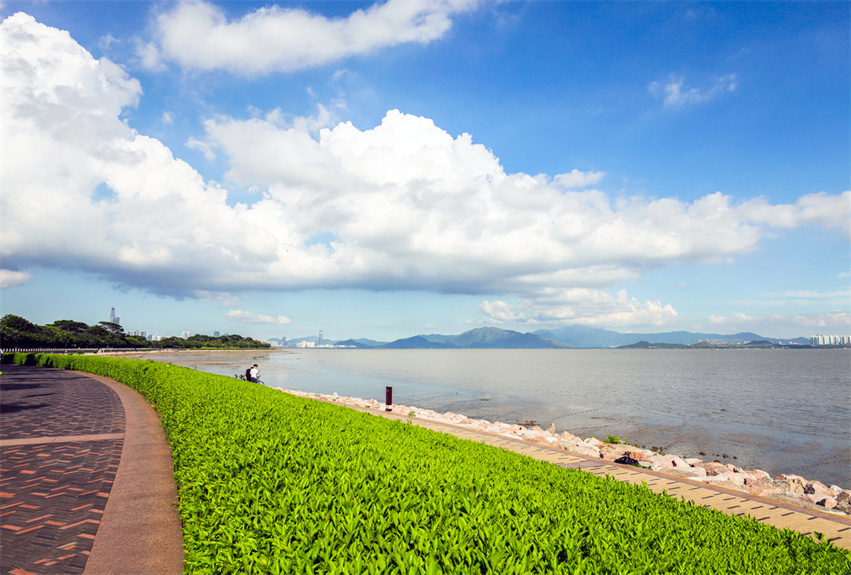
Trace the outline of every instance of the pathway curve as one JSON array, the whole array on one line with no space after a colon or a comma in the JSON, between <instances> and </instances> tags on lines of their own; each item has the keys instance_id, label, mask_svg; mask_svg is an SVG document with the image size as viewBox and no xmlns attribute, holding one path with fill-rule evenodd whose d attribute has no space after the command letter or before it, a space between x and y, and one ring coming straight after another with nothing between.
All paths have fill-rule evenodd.
<instances>
[{"instance_id":1,"label":"pathway curve","mask_svg":"<svg viewBox=\"0 0 851 575\"><path fill-rule=\"evenodd\" d=\"M176 504L177 500L168 445L154 410L137 392L112 380L78 372L42 368L4 365L0 377L0 572L5 575L50 574L98 574L181 573L183 565L182 534Z\"/></svg>"}]
</instances>

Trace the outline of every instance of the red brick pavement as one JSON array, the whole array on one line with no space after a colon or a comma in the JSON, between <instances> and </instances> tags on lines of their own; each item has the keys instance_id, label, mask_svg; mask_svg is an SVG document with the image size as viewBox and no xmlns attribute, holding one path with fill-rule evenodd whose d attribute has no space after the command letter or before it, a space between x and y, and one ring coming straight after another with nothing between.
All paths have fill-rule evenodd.
<instances>
[{"instance_id":1,"label":"red brick pavement","mask_svg":"<svg viewBox=\"0 0 851 575\"><path fill-rule=\"evenodd\" d=\"M24 370L5 365L0 380L0 519L0 573L13 575L38 574L78 574L83 572L107 502L121 457L125 424L124 410L116 393L106 385L87 377L54 370Z\"/></svg>"},{"instance_id":2,"label":"red brick pavement","mask_svg":"<svg viewBox=\"0 0 851 575\"><path fill-rule=\"evenodd\" d=\"M38 369L28 369L18 366L3 366L3 373L0 377L0 413L2 417L0 428L0 439L50 437L125 432L125 418L122 404L117 394L108 387L97 381L77 373Z\"/></svg>"}]
</instances>

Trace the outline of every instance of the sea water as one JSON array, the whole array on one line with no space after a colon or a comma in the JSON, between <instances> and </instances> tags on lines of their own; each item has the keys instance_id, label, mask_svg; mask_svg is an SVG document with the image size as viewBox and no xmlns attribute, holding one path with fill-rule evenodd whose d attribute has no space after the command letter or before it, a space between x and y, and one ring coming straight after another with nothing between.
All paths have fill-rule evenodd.
<instances>
[{"instance_id":1,"label":"sea water","mask_svg":"<svg viewBox=\"0 0 851 575\"><path fill-rule=\"evenodd\" d=\"M308 349L240 354L161 354L157 359L225 375L242 374L251 363L259 363L262 380L269 386L384 400L386 386L393 386L393 403L464 414L472 418L555 427L583 437L616 435L634 444L684 456L731 463L746 469L763 469L771 474L790 473L851 489L851 351L838 349L776 350L405 350Z\"/></svg>"}]
</instances>

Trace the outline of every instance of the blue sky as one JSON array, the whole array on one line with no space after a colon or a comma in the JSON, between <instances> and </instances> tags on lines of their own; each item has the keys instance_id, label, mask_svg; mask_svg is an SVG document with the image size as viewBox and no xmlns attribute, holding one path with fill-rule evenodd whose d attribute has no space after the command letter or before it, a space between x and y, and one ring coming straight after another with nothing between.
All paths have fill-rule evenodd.
<instances>
[{"instance_id":1,"label":"blue sky","mask_svg":"<svg viewBox=\"0 0 851 575\"><path fill-rule=\"evenodd\" d=\"M731 333L750 330L772 338L851 333L850 5L846 2L499 2L464 0L388 2L99 2L6 0L0 4L2 55L0 290L2 313L15 313L41 324L67 318L96 324L115 307L125 329L163 334L229 332L261 337L366 337L385 341L421 333L457 333L487 324L526 332L576 323L636 333L683 330Z\"/></svg>"}]
</instances>

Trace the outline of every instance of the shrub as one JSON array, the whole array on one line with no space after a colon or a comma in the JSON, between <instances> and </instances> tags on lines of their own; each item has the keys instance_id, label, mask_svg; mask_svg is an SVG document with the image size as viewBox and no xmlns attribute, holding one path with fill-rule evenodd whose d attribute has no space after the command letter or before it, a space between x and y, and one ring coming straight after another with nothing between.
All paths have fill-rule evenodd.
<instances>
[{"instance_id":1,"label":"shrub","mask_svg":"<svg viewBox=\"0 0 851 575\"><path fill-rule=\"evenodd\" d=\"M566 469L492 447L365 414L341 406L300 398L244 381L148 361L96 357L38 355L38 365L80 370L110 377L138 389L158 411L172 449L184 533L185 571L195 573L848 573L850 553L826 542L652 493L649 489Z\"/></svg>"}]
</instances>

